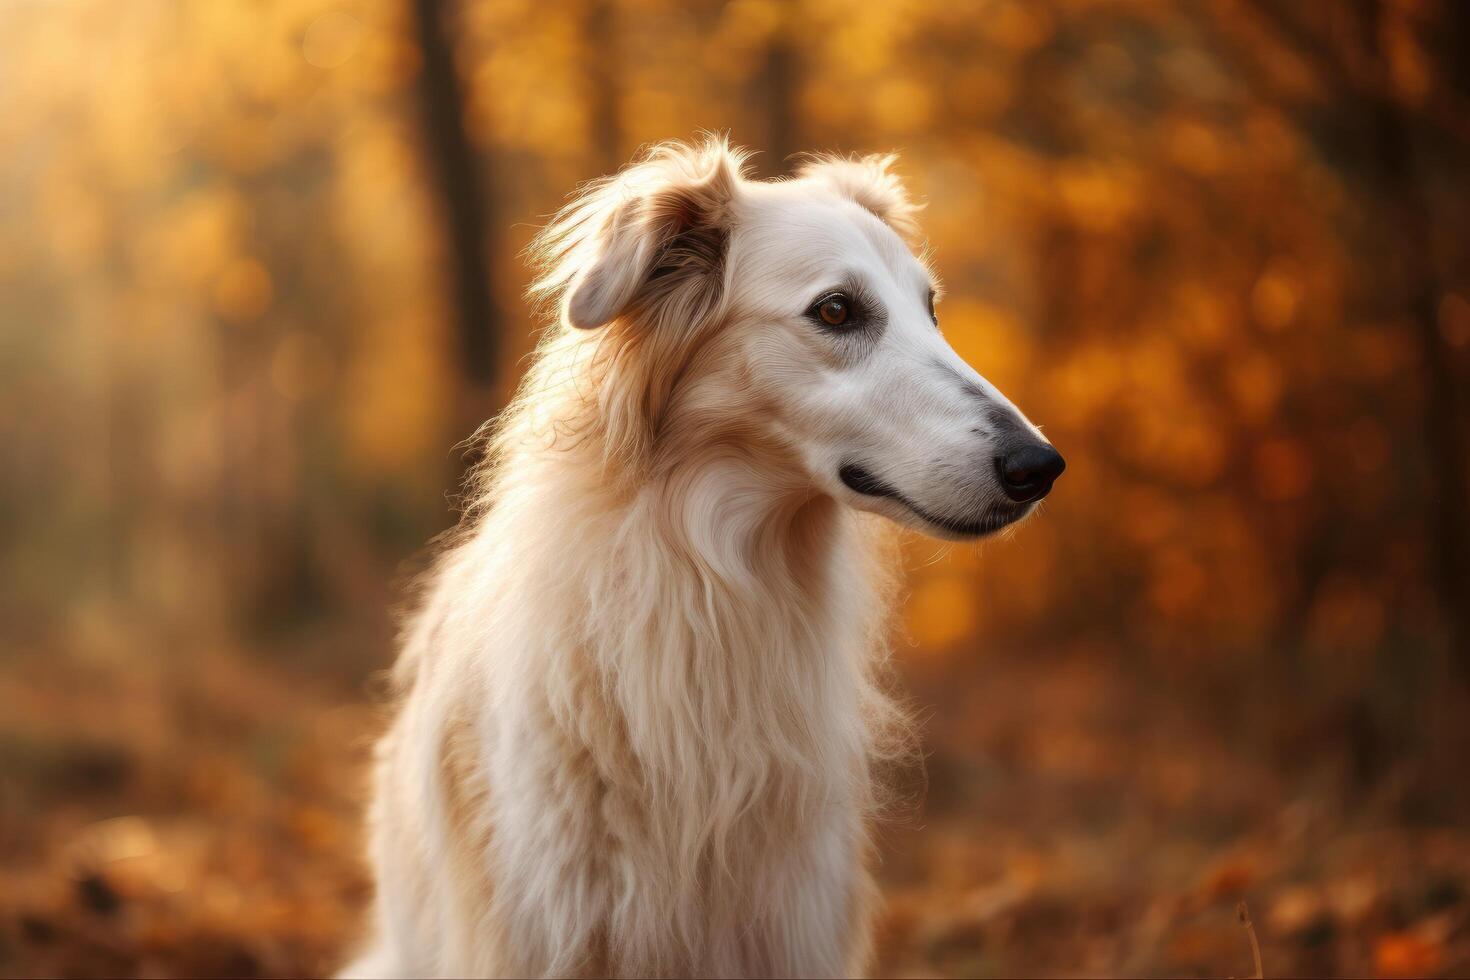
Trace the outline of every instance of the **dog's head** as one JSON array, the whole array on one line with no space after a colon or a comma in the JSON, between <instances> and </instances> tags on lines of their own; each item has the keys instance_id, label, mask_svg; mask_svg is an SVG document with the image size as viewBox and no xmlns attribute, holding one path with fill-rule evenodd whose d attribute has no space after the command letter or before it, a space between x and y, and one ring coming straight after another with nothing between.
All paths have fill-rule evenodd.
<instances>
[{"instance_id":1,"label":"dog's head","mask_svg":"<svg viewBox=\"0 0 1470 980\"><path fill-rule=\"evenodd\" d=\"M539 247L548 269L537 289L559 299L562 323L585 336L601 364L599 400L611 453L666 459L716 445L766 446L800 472L798 480L849 504L938 536L961 539L990 533L1024 516L1048 493L1064 460L1015 406L954 352L941 334L936 277L905 243L916 235L916 210L891 168L892 157L814 159L792 180L760 183L741 176L741 155L716 138L697 146L665 145L619 175L589 187L547 230Z\"/></svg>"}]
</instances>

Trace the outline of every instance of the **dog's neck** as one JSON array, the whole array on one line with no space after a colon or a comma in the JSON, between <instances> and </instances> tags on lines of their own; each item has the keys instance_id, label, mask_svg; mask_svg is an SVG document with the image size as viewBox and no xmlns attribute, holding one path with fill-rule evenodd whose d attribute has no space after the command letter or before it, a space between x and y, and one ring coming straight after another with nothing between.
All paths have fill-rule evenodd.
<instances>
[{"instance_id":1,"label":"dog's neck","mask_svg":"<svg viewBox=\"0 0 1470 980\"><path fill-rule=\"evenodd\" d=\"M591 439L528 460L542 475L527 481L543 488L540 498L526 501L532 512L503 518L534 522L568 543L547 549L575 564L541 570L598 625L588 631L598 639L603 670L621 672L626 657L689 657L715 667L723 660L769 661L782 670L781 658L827 656L814 647L852 648L863 630L854 624L882 614L882 574L873 558L869 527L831 497L817 491L790 458L768 448L712 434L701 449L678 453L666 466L619 470ZM640 637L636 643L611 643L613 635ZM865 604L856 597L872 592L875 599ZM602 627L621 623L611 634Z\"/></svg>"},{"instance_id":2,"label":"dog's neck","mask_svg":"<svg viewBox=\"0 0 1470 980\"><path fill-rule=\"evenodd\" d=\"M743 426L684 410L670 413L681 421L641 440L610 438L605 393L611 389L564 381L568 376L551 363L536 370L539 384L550 379L555 395L544 395L512 416L496 441L497 462L485 484L487 507L479 538L487 561L506 563L544 595L559 595L566 611L581 610L605 671L624 669L609 658L674 655L681 645L696 659L712 662L733 656L772 662L820 649L852 651L882 641L875 625L885 614L890 594L873 524L818 490L792 450ZM536 527L543 547L493 558L498 542L520 541L522 527Z\"/></svg>"},{"instance_id":3,"label":"dog's neck","mask_svg":"<svg viewBox=\"0 0 1470 980\"><path fill-rule=\"evenodd\" d=\"M754 592L769 601L785 598L807 602L827 585L828 563L849 530L847 516L831 497L814 491L784 459L765 458L757 451L736 449L725 454L686 462L650 480L641 492L660 519L654 524L672 552L684 558L692 572L710 578L714 585L748 594ZM785 580L779 596L769 594L779 580Z\"/></svg>"},{"instance_id":4,"label":"dog's neck","mask_svg":"<svg viewBox=\"0 0 1470 980\"><path fill-rule=\"evenodd\" d=\"M834 799L857 813L869 805L868 757L886 736L892 710L874 682L890 594L871 525L824 493L782 456L713 432L702 446L668 456L669 466L618 471L596 440L509 436L488 492L494 499L459 565L481 585L480 599L512 625L509 654L489 659L490 691L510 715L540 702L565 734L609 772L628 767L661 800L671 868L693 875L704 866L736 866L738 848L758 847L831 814Z\"/></svg>"}]
</instances>

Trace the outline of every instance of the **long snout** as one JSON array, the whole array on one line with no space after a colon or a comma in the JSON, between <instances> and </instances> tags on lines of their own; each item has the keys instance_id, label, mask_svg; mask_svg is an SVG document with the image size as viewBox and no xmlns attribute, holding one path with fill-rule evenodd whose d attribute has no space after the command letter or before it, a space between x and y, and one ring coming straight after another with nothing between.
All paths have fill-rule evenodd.
<instances>
[{"instance_id":1,"label":"long snout","mask_svg":"<svg viewBox=\"0 0 1470 980\"><path fill-rule=\"evenodd\" d=\"M1001 489L1007 498L1016 503L1032 503L1045 497L1065 468L1065 461L1061 455L1002 393L951 350L947 348L947 357L940 362L960 383L960 389L966 399L981 404L988 417L992 434L999 446L993 460L994 471Z\"/></svg>"}]
</instances>

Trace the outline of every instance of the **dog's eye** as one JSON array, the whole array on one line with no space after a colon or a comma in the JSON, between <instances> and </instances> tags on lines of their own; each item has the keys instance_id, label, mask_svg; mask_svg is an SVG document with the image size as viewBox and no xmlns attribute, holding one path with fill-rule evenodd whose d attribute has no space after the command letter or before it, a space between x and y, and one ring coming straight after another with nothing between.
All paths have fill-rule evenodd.
<instances>
[{"instance_id":1,"label":"dog's eye","mask_svg":"<svg viewBox=\"0 0 1470 980\"><path fill-rule=\"evenodd\" d=\"M814 310L817 316L826 324L830 326L841 326L847 322L851 315L851 304L847 297L841 294L832 294L819 301Z\"/></svg>"},{"instance_id":2,"label":"dog's eye","mask_svg":"<svg viewBox=\"0 0 1470 980\"><path fill-rule=\"evenodd\" d=\"M937 312L935 306L935 297L932 290L928 297L928 311L931 319L937 327L938 321Z\"/></svg>"}]
</instances>

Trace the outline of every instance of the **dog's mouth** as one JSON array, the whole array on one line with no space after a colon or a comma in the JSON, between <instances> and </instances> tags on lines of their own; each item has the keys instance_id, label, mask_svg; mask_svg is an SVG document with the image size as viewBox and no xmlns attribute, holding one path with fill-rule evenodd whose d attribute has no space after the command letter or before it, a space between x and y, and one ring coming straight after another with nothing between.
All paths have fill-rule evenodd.
<instances>
[{"instance_id":1,"label":"dog's mouth","mask_svg":"<svg viewBox=\"0 0 1470 980\"><path fill-rule=\"evenodd\" d=\"M978 517L957 518L933 513L908 498L896 488L872 474L868 469L856 464L845 464L839 468L839 477L843 484L854 492L864 496L893 500L924 522L947 536L961 538L975 538L994 533L1026 515L1031 508L1030 504L990 506Z\"/></svg>"}]
</instances>

